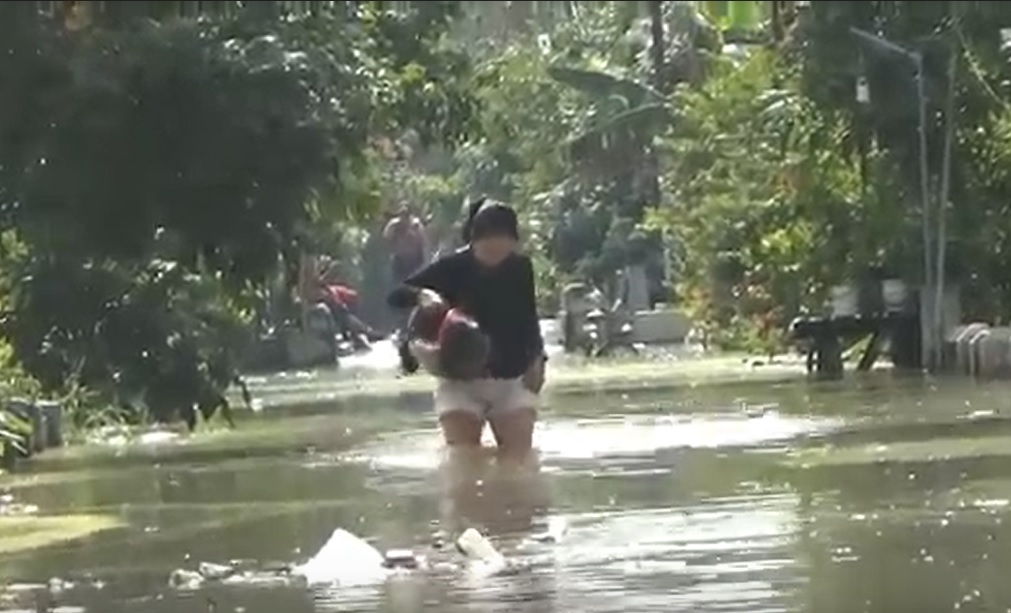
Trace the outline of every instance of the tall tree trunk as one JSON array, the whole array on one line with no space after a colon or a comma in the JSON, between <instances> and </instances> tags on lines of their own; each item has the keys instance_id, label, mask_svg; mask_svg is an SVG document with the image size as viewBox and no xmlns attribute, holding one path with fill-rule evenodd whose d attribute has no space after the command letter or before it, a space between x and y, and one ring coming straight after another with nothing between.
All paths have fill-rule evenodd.
<instances>
[{"instance_id":1,"label":"tall tree trunk","mask_svg":"<svg viewBox=\"0 0 1011 613\"><path fill-rule=\"evenodd\" d=\"M946 225L947 209L950 204L952 153L955 125L956 88L959 48L957 44L953 44L950 53L948 69L948 90L944 113L945 129L942 163L940 196L937 207L936 261L934 267L936 278L936 286L934 299L935 327L935 341L938 345L935 349L935 367L941 367L941 345L944 333L942 311L945 280L947 229ZM955 14L957 3L951 1L952 20L958 19Z\"/></svg>"},{"instance_id":2,"label":"tall tree trunk","mask_svg":"<svg viewBox=\"0 0 1011 613\"><path fill-rule=\"evenodd\" d=\"M274 0L257 0L243 3L243 9L249 13L255 19L266 21L275 20L279 18L280 14L280 3Z\"/></svg>"},{"instance_id":3,"label":"tall tree trunk","mask_svg":"<svg viewBox=\"0 0 1011 613\"><path fill-rule=\"evenodd\" d=\"M637 223L641 221L645 207L655 207L660 205L661 196L659 174L660 165L653 142L649 142L644 153L643 162L635 172L639 173L639 180L635 182L637 190L636 198L637 212L634 219ZM654 76L654 87L661 92L667 92L668 86L666 75L665 57L666 43L663 4L660 0L650 0L648 4L651 32L651 57ZM667 279L653 279L654 282L663 283Z\"/></svg>"},{"instance_id":4,"label":"tall tree trunk","mask_svg":"<svg viewBox=\"0 0 1011 613\"><path fill-rule=\"evenodd\" d=\"M774 42L777 44L781 43L785 37L785 29L783 21L783 3L779 0L774 0L771 4L771 20Z\"/></svg>"},{"instance_id":5,"label":"tall tree trunk","mask_svg":"<svg viewBox=\"0 0 1011 613\"><path fill-rule=\"evenodd\" d=\"M654 72L655 86L659 91L665 91L665 68L664 64L665 46L665 31L663 19L663 6L661 0L648 0L648 6L650 19L652 43L651 47L653 68Z\"/></svg>"}]
</instances>

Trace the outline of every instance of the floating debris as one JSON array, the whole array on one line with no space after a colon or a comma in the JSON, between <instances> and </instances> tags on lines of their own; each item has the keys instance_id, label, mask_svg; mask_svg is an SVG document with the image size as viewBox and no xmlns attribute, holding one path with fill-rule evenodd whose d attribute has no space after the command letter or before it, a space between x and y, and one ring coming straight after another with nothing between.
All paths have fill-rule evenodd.
<instances>
[{"instance_id":1,"label":"floating debris","mask_svg":"<svg viewBox=\"0 0 1011 613\"><path fill-rule=\"evenodd\" d=\"M169 582L169 586L175 589L183 591L191 591L196 590L203 586L205 581L204 577L199 572L182 569L176 569L170 575Z\"/></svg>"},{"instance_id":2,"label":"floating debris","mask_svg":"<svg viewBox=\"0 0 1011 613\"><path fill-rule=\"evenodd\" d=\"M392 549L385 553L384 567L389 568L398 568L415 570L424 566L424 559L408 549Z\"/></svg>"},{"instance_id":3,"label":"floating debris","mask_svg":"<svg viewBox=\"0 0 1011 613\"><path fill-rule=\"evenodd\" d=\"M204 579L213 580L222 580L236 574L236 570L233 566L216 564L205 562L201 562L198 567L198 572Z\"/></svg>"},{"instance_id":4,"label":"floating debris","mask_svg":"<svg viewBox=\"0 0 1011 613\"><path fill-rule=\"evenodd\" d=\"M549 519L545 530L537 533L532 536L532 540L542 543L557 543L561 541L568 532L568 522L564 517L556 516Z\"/></svg>"},{"instance_id":5,"label":"floating debris","mask_svg":"<svg viewBox=\"0 0 1011 613\"><path fill-rule=\"evenodd\" d=\"M469 528L457 540L457 549L471 561L470 569L472 574L487 576L500 573L508 568L507 561L488 539L475 529Z\"/></svg>"},{"instance_id":6,"label":"floating debris","mask_svg":"<svg viewBox=\"0 0 1011 613\"><path fill-rule=\"evenodd\" d=\"M309 586L355 587L380 583L402 571L446 571L458 569L458 565L447 563L430 564L427 558L411 549L391 549L382 554L363 539L343 529L337 529L318 552L304 564L292 566L285 563L260 565L248 560L235 560L227 564L200 562L196 570L178 569L170 573L169 584L173 589L192 592L209 584L238 585L288 585L294 580ZM456 548L467 559L469 574L477 577L506 574L519 568L510 564L489 540L474 528L465 531L456 541ZM547 543L558 543L568 530L568 524L564 517L553 517L548 520L546 529L532 538L537 541Z\"/></svg>"}]
</instances>

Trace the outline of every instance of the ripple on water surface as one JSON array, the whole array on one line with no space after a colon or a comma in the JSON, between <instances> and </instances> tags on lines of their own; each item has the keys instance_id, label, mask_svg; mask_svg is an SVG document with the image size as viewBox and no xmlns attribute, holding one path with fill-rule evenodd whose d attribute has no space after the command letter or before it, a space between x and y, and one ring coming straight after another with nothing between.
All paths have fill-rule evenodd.
<instances>
[{"instance_id":1,"label":"ripple on water surface","mask_svg":"<svg viewBox=\"0 0 1011 613\"><path fill-rule=\"evenodd\" d=\"M795 495L763 493L706 498L690 497L660 509L638 508L634 499L614 501L607 511L567 513L570 528L562 543L528 549L506 539L500 541L510 559L520 564L522 570L507 576L488 578L479 585L450 578L438 588L410 583L385 588L382 594L352 602L344 594L322 594L318 598L320 609L336 611L366 610L380 602L411 600L415 606L395 610L578 611L787 611L790 590L799 576L789 546L797 528ZM653 456L662 449L744 447L788 439L834 427L835 421L789 418L771 412L755 417L696 415L669 417L549 421L540 426L537 438L545 473L556 480L578 472L584 460L607 461L630 479L649 478L653 475L636 471L636 458ZM439 465L439 439L435 431L416 431L390 437L355 454L352 458L398 474L398 482L411 481L402 471L428 474ZM476 479L490 499L504 486L486 473ZM532 495L537 480L532 478L518 488L519 497Z\"/></svg>"},{"instance_id":2,"label":"ripple on water surface","mask_svg":"<svg viewBox=\"0 0 1011 613\"><path fill-rule=\"evenodd\" d=\"M569 460L603 459L616 456L632 459L669 449L697 448L748 447L829 431L843 423L836 419L788 417L775 412L767 412L759 416L742 416L699 414L653 417L640 416L608 419L547 421L538 425L535 441L542 461L547 465L564 463ZM403 469L432 469L439 463L441 442L435 431L425 430L393 435L354 453L352 457L383 467Z\"/></svg>"}]
</instances>

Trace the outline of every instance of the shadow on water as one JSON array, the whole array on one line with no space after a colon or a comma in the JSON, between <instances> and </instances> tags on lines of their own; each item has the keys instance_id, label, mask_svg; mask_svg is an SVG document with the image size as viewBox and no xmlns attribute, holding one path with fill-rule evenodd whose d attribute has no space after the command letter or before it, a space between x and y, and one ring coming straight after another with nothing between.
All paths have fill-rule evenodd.
<instances>
[{"instance_id":1,"label":"shadow on water","mask_svg":"<svg viewBox=\"0 0 1011 613\"><path fill-rule=\"evenodd\" d=\"M904 378L878 373L837 383L775 382L667 387L629 385L548 395L546 412L537 432L538 460L522 466L498 462L490 452L464 458L444 456L424 393L403 399L334 400L326 410L266 413L232 434L207 436L169 445L81 452L39 461L30 474L7 477L11 504L33 505L44 515L88 514L115 518L121 526L31 549L6 548L7 530L0 515L0 575L9 586L0 596L0 610L36 610L44 600L61 611L152 613L366 611L636 612L641 611L1003 611L1011 607L1011 586L1002 571L1011 560L1007 523L1011 501L1011 397L1004 386ZM283 582L237 585L210 584L188 592L168 587L172 569L239 559L264 570L308 559L338 526L367 538L379 548L407 547L453 565L391 579L374 587L310 589ZM488 534L513 565L509 573L479 579L461 572L452 540L469 526ZM559 542L545 543L530 538L557 517L565 517L569 530Z\"/></svg>"}]
</instances>

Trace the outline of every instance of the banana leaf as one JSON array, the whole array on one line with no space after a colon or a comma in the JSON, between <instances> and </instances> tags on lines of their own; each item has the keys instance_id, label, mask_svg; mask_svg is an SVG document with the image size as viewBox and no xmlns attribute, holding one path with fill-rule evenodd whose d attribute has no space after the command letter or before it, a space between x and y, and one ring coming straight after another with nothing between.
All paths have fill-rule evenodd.
<instances>
[{"instance_id":1,"label":"banana leaf","mask_svg":"<svg viewBox=\"0 0 1011 613\"><path fill-rule=\"evenodd\" d=\"M8 410L0 410L0 431L8 431L20 436L27 436L31 434L33 430L33 426L30 421L15 414Z\"/></svg>"},{"instance_id":2,"label":"banana leaf","mask_svg":"<svg viewBox=\"0 0 1011 613\"><path fill-rule=\"evenodd\" d=\"M22 453L27 453L28 443L28 438L32 431L32 424L26 420L21 418L6 410L0 410L0 450L9 445Z\"/></svg>"},{"instance_id":3,"label":"banana leaf","mask_svg":"<svg viewBox=\"0 0 1011 613\"><path fill-rule=\"evenodd\" d=\"M549 75L558 82L578 90L594 98L603 99L620 96L627 100L628 107L638 107L648 104L654 104L664 101L664 96L652 88L632 80L617 77L601 72L558 66L548 68Z\"/></svg>"},{"instance_id":4,"label":"banana leaf","mask_svg":"<svg viewBox=\"0 0 1011 613\"><path fill-rule=\"evenodd\" d=\"M665 104L647 104L615 115L604 122L571 138L567 143L570 149L584 151L595 143L600 143L609 140L620 140L614 135L631 134L645 138L658 131L669 122L671 117Z\"/></svg>"}]
</instances>

